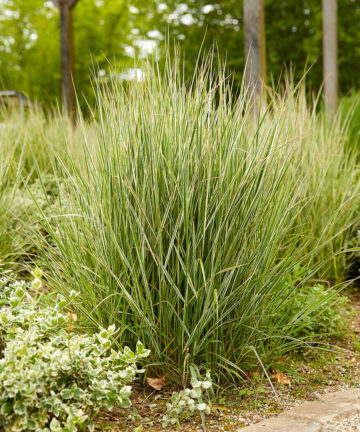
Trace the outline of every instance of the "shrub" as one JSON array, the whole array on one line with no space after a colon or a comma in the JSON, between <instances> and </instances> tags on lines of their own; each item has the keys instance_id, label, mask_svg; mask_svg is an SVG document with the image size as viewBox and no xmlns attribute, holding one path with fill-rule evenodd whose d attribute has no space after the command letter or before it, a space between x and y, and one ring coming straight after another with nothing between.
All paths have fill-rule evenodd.
<instances>
[{"instance_id":1,"label":"shrub","mask_svg":"<svg viewBox=\"0 0 360 432\"><path fill-rule=\"evenodd\" d=\"M111 409L116 405L126 408L131 405L130 399L131 389L128 385L141 370L137 370L136 363L148 356L149 352L139 342L134 353L126 346L122 352L111 349L111 338L116 330L114 326L101 330L93 336L78 333L74 328L77 316L70 312L66 313L67 302L63 296L58 295L53 303L45 302L45 295L31 289L25 282L12 282L6 277L0 281L1 302L0 317L1 356L0 361L0 429L11 432L34 431L74 432L80 430L93 430L95 415L102 409ZM34 272L33 288L41 289L41 272L37 268ZM71 301L75 300L76 295L73 291L69 296Z\"/></svg>"}]
</instances>

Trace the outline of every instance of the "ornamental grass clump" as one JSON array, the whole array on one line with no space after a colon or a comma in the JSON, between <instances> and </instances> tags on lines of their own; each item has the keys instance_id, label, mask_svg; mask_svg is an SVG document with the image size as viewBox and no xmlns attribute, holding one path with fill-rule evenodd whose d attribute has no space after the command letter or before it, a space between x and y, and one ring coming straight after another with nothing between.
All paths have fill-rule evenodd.
<instances>
[{"instance_id":1,"label":"ornamental grass clump","mask_svg":"<svg viewBox=\"0 0 360 432\"><path fill-rule=\"evenodd\" d=\"M42 272L37 268L33 273L34 278L31 289L30 285L22 281L13 282L7 276L0 279L0 338L1 342L0 361L0 429L9 432L35 431L74 432L82 430L93 430L95 417L101 409L112 409L115 405L126 409L131 405L130 398L131 388L128 384L134 380L136 374L143 371L137 368L136 363L147 357L149 353L141 343L137 344L135 353L126 347L122 350L111 350L111 339L115 332L115 326L103 329L91 336L78 332L75 327L77 316L70 311L68 301L59 294L54 300L40 293ZM72 291L69 296L70 304L74 302L78 294Z\"/></svg>"},{"instance_id":2,"label":"ornamental grass clump","mask_svg":"<svg viewBox=\"0 0 360 432\"><path fill-rule=\"evenodd\" d=\"M192 82L184 82L176 66L170 65L162 75L148 67L142 81L122 84L115 81L98 90L98 102L92 120L79 120L77 128L77 157L72 156L73 145L56 152L54 160L67 181L56 212L42 215L42 226L47 238L35 233L51 289L67 295L70 290L79 290L81 300L75 308L87 319L87 325L106 327L115 324L123 329L117 343L133 346L139 337L150 350L154 373L165 374L188 387L188 365L197 365L201 372L209 368L216 382L242 379L247 370L273 366L284 353L313 342L300 332L309 313L313 318L329 305L336 290L329 288L320 297L316 295L295 311L292 306L295 293L305 286L313 286L313 279L340 280L346 271L345 252L360 221L359 203L360 181L356 158L346 152L346 129L337 117L330 119L315 106L309 106L302 88L289 87L281 94L271 94L259 107L258 116L249 105L246 90L240 89L237 95L222 73L214 74L210 66L200 67ZM299 268L306 269L298 282L296 275Z\"/></svg>"},{"instance_id":3,"label":"ornamental grass clump","mask_svg":"<svg viewBox=\"0 0 360 432\"><path fill-rule=\"evenodd\" d=\"M30 233L40 216L39 207L43 211L52 204L53 196L58 191L54 187L58 181L56 163L51 160L53 149L64 147L65 135L72 136L70 122L64 118L50 113L46 114L38 109L26 111L26 115L22 116L15 110L4 111L4 107L0 106L1 125L0 130L0 264L1 270L8 269L18 270L27 259L27 254L34 254L34 244L30 238Z\"/></svg>"}]
</instances>

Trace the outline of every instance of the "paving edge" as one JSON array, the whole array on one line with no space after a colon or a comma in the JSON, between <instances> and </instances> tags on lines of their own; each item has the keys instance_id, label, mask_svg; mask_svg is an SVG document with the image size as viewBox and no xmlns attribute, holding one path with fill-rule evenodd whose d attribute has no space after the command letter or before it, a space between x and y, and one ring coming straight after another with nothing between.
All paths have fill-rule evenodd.
<instances>
[{"instance_id":1,"label":"paving edge","mask_svg":"<svg viewBox=\"0 0 360 432\"><path fill-rule=\"evenodd\" d=\"M326 425L330 424L334 421L339 421L360 413L360 387L350 389L322 395L317 401L306 402L292 409L285 411L278 416L274 417L244 428L238 429L238 432L326 432Z\"/></svg>"}]
</instances>

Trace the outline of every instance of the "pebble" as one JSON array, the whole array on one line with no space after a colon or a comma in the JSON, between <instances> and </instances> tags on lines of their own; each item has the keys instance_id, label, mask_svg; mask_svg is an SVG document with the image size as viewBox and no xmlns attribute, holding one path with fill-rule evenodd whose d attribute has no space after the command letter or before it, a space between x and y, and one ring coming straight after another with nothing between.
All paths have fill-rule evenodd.
<instances>
[{"instance_id":1,"label":"pebble","mask_svg":"<svg viewBox=\"0 0 360 432\"><path fill-rule=\"evenodd\" d=\"M360 430L360 414L355 415L342 420L338 422L333 422L330 424L325 425L323 429L323 432L359 432Z\"/></svg>"}]
</instances>

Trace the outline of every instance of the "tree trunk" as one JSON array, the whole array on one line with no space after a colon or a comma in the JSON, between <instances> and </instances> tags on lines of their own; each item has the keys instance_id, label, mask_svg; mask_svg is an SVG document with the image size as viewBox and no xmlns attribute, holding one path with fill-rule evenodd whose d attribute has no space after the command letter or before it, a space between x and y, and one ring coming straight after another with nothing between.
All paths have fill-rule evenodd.
<instances>
[{"instance_id":1,"label":"tree trunk","mask_svg":"<svg viewBox=\"0 0 360 432\"><path fill-rule=\"evenodd\" d=\"M60 29L61 51L62 82L63 99L68 113L73 120L75 118L76 104L74 82L74 52L73 41L72 18L70 0L58 0L60 15Z\"/></svg>"},{"instance_id":2,"label":"tree trunk","mask_svg":"<svg viewBox=\"0 0 360 432\"><path fill-rule=\"evenodd\" d=\"M244 0L243 6L244 10L244 31L245 53L246 66L245 67L245 82L251 95L257 99L260 95L266 75L266 60L265 37L264 1L265 0Z\"/></svg>"},{"instance_id":3,"label":"tree trunk","mask_svg":"<svg viewBox=\"0 0 360 432\"><path fill-rule=\"evenodd\" d=\"M330 113L334 114L337 108L338 90L338 73L337 52L338 48L337 39L337 0L322 0L322 10L323 32L323 70L324 92L326 105Z\"/></svg>"}]
</instances>

